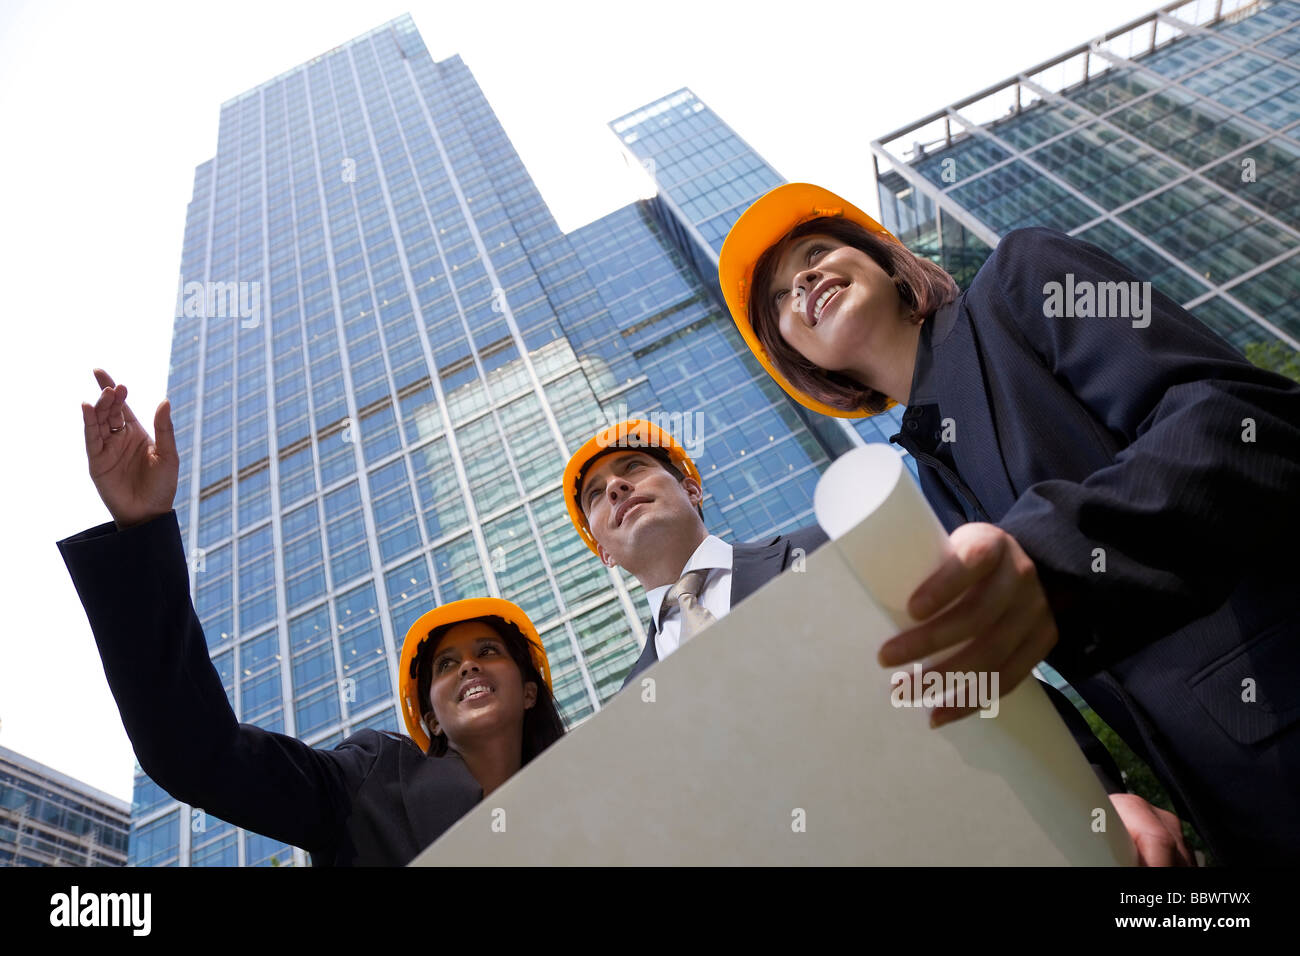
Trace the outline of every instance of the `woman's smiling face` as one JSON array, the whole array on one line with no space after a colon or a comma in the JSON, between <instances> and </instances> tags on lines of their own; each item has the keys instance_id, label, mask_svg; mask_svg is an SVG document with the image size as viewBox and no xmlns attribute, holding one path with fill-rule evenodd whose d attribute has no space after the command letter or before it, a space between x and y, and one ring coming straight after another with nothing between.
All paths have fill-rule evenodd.
<instances>
[{"instance_id":1,"label":"woman's smiling face","mask_svg":"<svg viewBox=\"0 0 1300 956\"><path fill-rule=\"evenodd\" d=\"M900 295L892 277L868 254L838 239L822 234L811 234L792 241L778 257L768 291L781 338L805 359L828 371L843 372L860 379L869 374L873 356L892 354L890 346L905 329L911 309ZM878 388L879 375L875 381L862 381L866 385Z\"/></svg>"},{"instance_id":2,"label":"woman's smiling face","mask_svg":"<svg viewBox=\"0 0 1300 956\"><path fill-rule=\"evenodd\" d=\"M521 670L509 653L504 639L487 622L475 620L455 625L443 635L433 655L430 703L436 724L453 744L481 735L497 733L521 733L524 711L536 703L537 687L533 682L523 683Z\"/></svg>"}]
</instances>

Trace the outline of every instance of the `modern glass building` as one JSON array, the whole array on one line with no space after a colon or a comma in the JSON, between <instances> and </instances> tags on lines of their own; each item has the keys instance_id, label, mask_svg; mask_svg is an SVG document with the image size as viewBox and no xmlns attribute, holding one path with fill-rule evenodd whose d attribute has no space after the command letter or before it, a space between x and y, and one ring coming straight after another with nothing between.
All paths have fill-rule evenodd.
<instances>
[{"instance_id":1,"label":"modern glass building","mask_svg":"<svg viewBox=\"0 0 1300 956\"><path fill-rule=\"evenodd\" d=\"M966 283L1006 231L1031 224L1056 228L1106 249L1237 346L1280 341L1300 348L1300 88L1300 4L1292 0L1195 0L1167 6L884 136L872 144L884 224L915 250L928 253Z\"/></svg>"},{"instance_id":2,"label":"modern glass building","mask_svg":"<svg viewBox=\"0 0 1300 956\"><path fill-rule=\"evenodd\" d=\"M185 231L168 388L182 461L175 507L190 562L192 596L237 719L327 748L363 728L404 730L395 700L397 659L407 626L428 607L469 596L496 594L520 604L537 625L548 651L557 700L570 727L594 713L617 691L643 640L644 598L634 579L603 567L572 530L559 487L570 453L602 426L629 415L658 415L689 449L704 475L705 514L712 532L745 541L811 523L812 486L834 456L857 442L883 440L898 420L861 430L809 421L752 360L717 298L717 242L747 202L780 179L689 91L684 90L612 124L635 155L656 160L661 192L566 235L559 229L467 68L457 56L435 63L405 15L222 104L216 157L198 166ZM174 800L137 768L130 849L131 865L302 865L303 852L230 825Z\"/></svg>"},{"instance_id":3,"label":"modern glass building","mask_svg":"<svg viewBox=\"0 0 1300 956\"><path fill-rule=\"evenodd\" d=\"M0 866L121 866L126 864L131 807L123 801L6 748L0 746Z\"/></svg>"}]
</instances>

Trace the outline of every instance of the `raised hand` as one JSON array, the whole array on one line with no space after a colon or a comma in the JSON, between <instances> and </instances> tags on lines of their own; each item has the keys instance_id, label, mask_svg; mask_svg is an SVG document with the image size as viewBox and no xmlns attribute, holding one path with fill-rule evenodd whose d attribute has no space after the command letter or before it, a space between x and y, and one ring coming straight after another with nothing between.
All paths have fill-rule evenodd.
<instances>
[{"instance_id":1,"label":"raised hand","mask_svg":"<svg viewBox=\"0 0 1300 956\"><path fill-rule=\"evenodd\" d=\"M82 402L86 448L90 474L97 490L119 529L147 521L172 510L177 487L179 464L168 400L162 401L155 412L153 440L126 404L127 387L116 384L106 371L95 369L94 374L103 391L94 405Z\"/></svg>"}]
</instances>

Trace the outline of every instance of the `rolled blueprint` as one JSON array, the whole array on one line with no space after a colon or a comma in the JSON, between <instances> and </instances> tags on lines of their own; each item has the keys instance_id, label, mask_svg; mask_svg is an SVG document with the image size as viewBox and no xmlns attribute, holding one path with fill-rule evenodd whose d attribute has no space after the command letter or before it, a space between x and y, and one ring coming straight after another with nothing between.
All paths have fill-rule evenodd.
<instances>
[{"instance_id":1,"label":"rolled blueprint","mask_svg":"<svg viewBox=\"0 0 1300 956\"><path fill-rule=\"evenodd\" d=\"M914 589L931 574L950 551L946 532L896 452L882 443L855 448L837 459L820 479L814 494L814 509L818 523L841 550L869 593L901 630L917 622L907 613L906 606Z\"/></svg>"}]
</instances>

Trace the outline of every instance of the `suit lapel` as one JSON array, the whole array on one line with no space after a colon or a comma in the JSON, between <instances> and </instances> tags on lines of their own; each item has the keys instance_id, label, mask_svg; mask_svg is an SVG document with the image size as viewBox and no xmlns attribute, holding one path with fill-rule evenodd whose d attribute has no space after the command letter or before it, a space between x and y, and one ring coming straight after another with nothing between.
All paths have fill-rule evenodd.
<instances>
[{"instance_id":1,"label":"suit lapel","mask_svg":"<svg viewBox=\"0 0 1300 956\"><path fill-rule=\"evenodd\" d=\"M655 643L656 626L652 620L647 629L647 639L639 657L627 674L622 685L623 688L627 687L636 676L657 662L658 658Z\"/></svg>"},{"instance_id":2,"label":"suit lapel","mask_svg":"<svg viewBox=\"0 0 1300 956\"><path fill-rule=\"evenodd\" d=\"M733 609L782 570L789 541L787 537L779 536L766 544L756 543L737 544L733 546L733 559L730 602Z\"/></svg>"},{"instance_id":3,"label":"suit lapel","mask_svg":"<svg viewBox=\"0 0 1300 956\"><path fill-rule=\"evenodd\" d=\"M1010 509L1016 498L1001 449L989 396L992 390L968 311L963 308L953 328L936 355L938 362L936 379L940 384L939 410L944 417L954 419L957 440L952 443L952 450L959 472L992 520L996 521Z\"/></svg>"},{"instance_id":4,"label":"suit lapel","mask_svg":"<svg viewBox=\"0 0 1300 956\"><path fill-rule=\"evenodd\" d=\"M651 621L647 629L647 640L639 658L633 669L634 673L645 669L658 661L655 639L657 631L655 622Z\"/></svg>"},{"instance_id":5,"label":"suit lapel","mask_svg":"<svg viewBox=\"0 0 1300 956\"><path fill-rule=\"evenodd\" d=\"M440 758L432 758L404 752L398 760L398 784L401 798L417 847L422 850L428 846L482 799L482 789L459 756L451 752Z\"/></svg>"}]
</instances>

